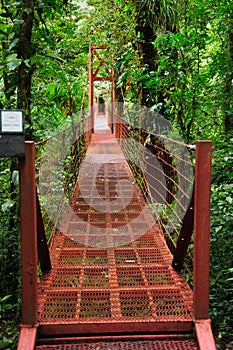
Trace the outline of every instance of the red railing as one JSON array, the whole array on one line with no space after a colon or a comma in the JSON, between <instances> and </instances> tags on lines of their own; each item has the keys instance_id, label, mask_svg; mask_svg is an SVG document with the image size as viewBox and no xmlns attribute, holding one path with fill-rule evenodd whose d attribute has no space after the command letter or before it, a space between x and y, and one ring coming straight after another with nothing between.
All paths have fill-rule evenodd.
<instances>
[{"instance_id":1,"label":"red railing","mask_svg":"<svg viewBox=\"0 0 233 350\"><path fill-rule=\"evenodd\" d=\"M73 192L77 179L79 167L85 155L91 133L90 118L82 118L75 129L69 127L65 130L48 139L36 144L36 157L37 179L37 185L39 197L44 210L43 211L43 220L49 246L50 245L62 221L64 211L65 211L70 197Z\"/></svg>"},{"instance_id":2,"label":"red railing","mask_svg":"<svg viewBox=\"0 0 233 350\"><path fill-rule=\"evenodd\" d=\"M211 165L211 141L198 141L195 147L171 139L166 136L152 134L130 124L119 117L115 117L115 132L134 175L141 190L150 207L158 225L162 228L168 245L173 256L173 267L178 270L184 265L193 279L194 320L208 320L209 276L209 229L210 197ZM81 120L74 134L70 135L70 131L64 131L36 145L36 168L34 163L34 143L26 143L26 158L20 161L21 207L21 216L22 278L22 329L28 325L35 330L37 326L37 255L41 263L41 270L44 271L50 268L50 262L47 247L52 241L62 221L62 215L66 209L77 180L78 170L85 153L90 137L90 118ZM204 330L209 330L208 325L199 322L196 327L197 331L201 338ZM49 214L45 211L41 214L36 192L36 178L38 183L39 198ZM39 171L39 176L36 176L36 169ZM57 176L62 168L62 175ZM194 240L192 237L194 223ZM31 336L35 339L35 331ZM19 350L23 345L19 343Z\"/></svg>"},{"instance_id":3,"label":"red railing","mask_svg":"<svg viewBox=\"0 0 233 350\"><path fill-rule=\"evenodd\" d=\"M165 136L147 132L120 117L116 117L115 132L134 175L138 180L138 184L151 208L152 212L158 223L162 228L168 245L173 256L173 267L179 271L184 267L186 268L186 276L193 287L194 319L208 319L209 291L209 266L210 218L210 194L211 172L211 158L212 146L211 141L197 141L194 147ZM135 161L135 156L145 163L139 168ZM159 174L157 179L153 174ZM130 144L129 139L135 141ZM138 145L137 150L134 145Z\"/></svg>"},{"instance_id":4,"label":"red railing","mask_svg":"<svg viewBox=\"0 0 233 350\"><path fill-rule=\"evenodd\" d=\"M144 195L145 200L149 205L156 220L163 230L168 245L171 252L174 256L173 267L178 270L182 268L193 230L193 197L194 175L195 168L194 163L195 152L190 146L165 136L150 133L135 126L118 117L116 125L116 136L121 144L122 148L140 188ZM186 266L187 270L191 270L192 262L192 258L189 251L189 257L190 261L186 261ZM177 254L177 246L179 249L179 254ZM136 157L139 161L134 161ZM186 243L184 248L184 240ZM127 141L132 139L132 142ZM183 232L185 228L185 235Z\"/></svg>"},{"instance_id":5,"label":"red railing","mask_svg":"<svg viewBox=\"0 0 233 350\"><path fill-rule=\"evenodd\" d=\"M52 204L56 200L56 196L52 193L56 187L56 181L61 179L52 178L55 174L54 162L58 161L55 157L54 153L62 138L64 141L70 137L70 130L55 135L35 145L33 142L26 142L25 147L25 158L20 159L19 163L20 179L20 211L21 233L21 263L22 277L21 281L22 301L22 325L29 325L36 328L37 324L37 316L38 310L37 299L38 276L37 259L39 259L41 272L44 272L51 268L48 246L52 240L57 228L56 226L65 204L64 196L61 196L59 203L56 203L54 215L47 215L45 210L42 215L39 201L40 193L38 194L36 188L37 188L39 176L36 169L43 173L46 178L48 186L45 190L47 194L46 198L50 198L50 201L44 204L48 207L52 208ZM64 156L65 167L67 174L64 178L63 188L68 193L75 184L79 165L85 153L90 138L89 117L80 121L75 132L75 137L69 149L69 153L65 154L64 149L60 147L60 156ZM82 147L83 153L78 151Z\"/></svg>"}]
</instances>

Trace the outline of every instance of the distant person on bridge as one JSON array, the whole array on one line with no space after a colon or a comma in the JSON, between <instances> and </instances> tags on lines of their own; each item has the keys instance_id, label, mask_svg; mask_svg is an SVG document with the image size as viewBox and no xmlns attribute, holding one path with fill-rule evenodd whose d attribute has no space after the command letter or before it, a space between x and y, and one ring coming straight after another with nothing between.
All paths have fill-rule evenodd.
<instances>
[{"instance_id":1,"label":"distant person on bridge","mask_svg":"<svg viewBox=\"0 0 233 350\"><path fill-rule=\"evenodd\" d=\"M102 95L100 95L98 99L98 104L99 104L98 108L98 112L101 113L105 113L105 101Z\"/></svg>"}]
</instances>

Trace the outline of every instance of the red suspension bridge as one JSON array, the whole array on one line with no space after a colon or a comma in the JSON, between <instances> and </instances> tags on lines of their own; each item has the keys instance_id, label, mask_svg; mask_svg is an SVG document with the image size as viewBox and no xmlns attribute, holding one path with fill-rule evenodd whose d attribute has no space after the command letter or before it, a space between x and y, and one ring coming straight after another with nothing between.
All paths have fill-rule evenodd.
<instances>
[{"instance_id":1,"label":"red suspension bridge","mask_svg":"<svg viewBox=\"0 0 233 350\"><path fill-rule=\"evenodd\" d=\"M109 116L94 114L93 87L94 80L101 79L98 75L104 62L96 48L91 47L90 74L90 116L81 119L75 129L64 131L35 145L27 141L25 158L20 160L21 210L22 292L22 322L18 350L43 349L120 349L187 349L214 350L215 346L208 312L209 296L209 233L211 165L211 141L198 141L194 147L148 131L115 114L111 107ZM97 55L100 64L93 70L93 55Z\"/></svg>"}]
</instances>

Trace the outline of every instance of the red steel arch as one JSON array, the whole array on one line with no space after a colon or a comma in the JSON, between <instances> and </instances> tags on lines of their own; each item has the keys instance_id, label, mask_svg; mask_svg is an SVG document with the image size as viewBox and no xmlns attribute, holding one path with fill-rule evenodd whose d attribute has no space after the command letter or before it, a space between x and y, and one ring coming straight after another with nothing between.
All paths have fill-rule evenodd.
<instances>
[{"instance_id":1,"label":"red steel arch","mask_svg":"<svg viewBox=\"0 0 233 350\"><path fill-rule=\"evenodd\" d=\"M106 61L105 56L107 49L105 45L96 46L91 44L89 47L89 114L91 117L92 131L94 128L94 81L110 81L112 85L111 98L112 107L111 110L111 128L113 133L114 102L115 102L114 85L114 75L112 67L108 67L108 65ZM104 67L106 75L105 76L101 75L101 68ZM95 58L97 61L97 66L95 69L93 65ZM104 52L104 57L103 55Z\"/></svg>"}]
</instances>

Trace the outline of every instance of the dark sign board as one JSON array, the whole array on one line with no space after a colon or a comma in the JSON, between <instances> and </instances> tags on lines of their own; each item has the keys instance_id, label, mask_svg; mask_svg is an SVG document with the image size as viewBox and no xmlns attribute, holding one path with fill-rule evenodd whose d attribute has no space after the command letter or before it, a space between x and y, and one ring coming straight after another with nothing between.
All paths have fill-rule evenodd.
<instances>
[{"instance_id":1,"label":"dark sign board","mask_svg":"<svg viewBox=\"0 0 233 350\"><path fill-rule=\"evenodd\" d=\"M24 157L25 153L25 143L24 122L24 115L22 110L0 110L0 157Z\"/></svg>"}]
</instances>

